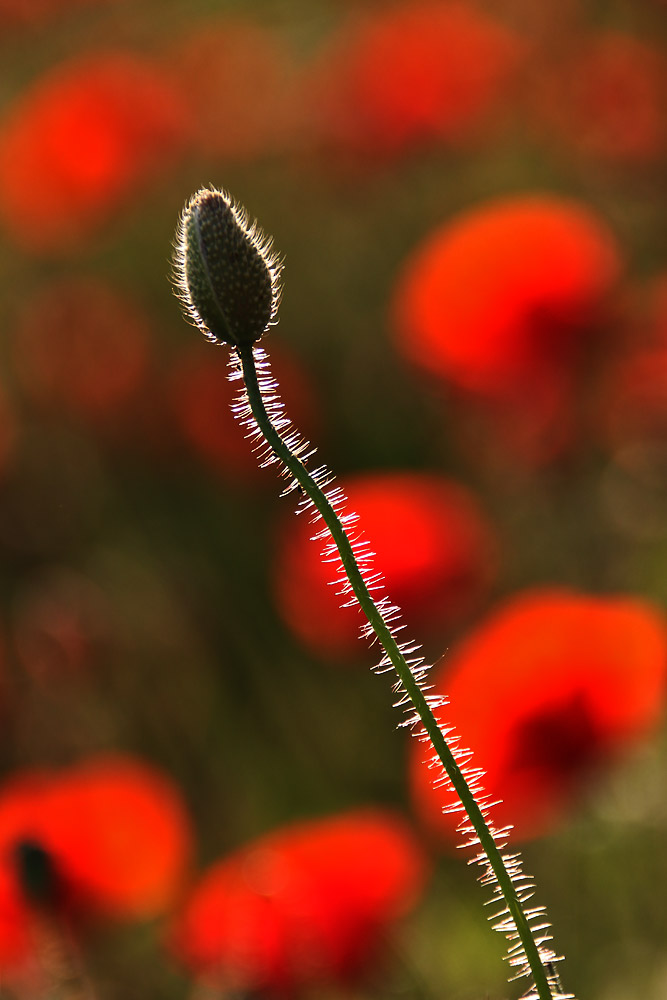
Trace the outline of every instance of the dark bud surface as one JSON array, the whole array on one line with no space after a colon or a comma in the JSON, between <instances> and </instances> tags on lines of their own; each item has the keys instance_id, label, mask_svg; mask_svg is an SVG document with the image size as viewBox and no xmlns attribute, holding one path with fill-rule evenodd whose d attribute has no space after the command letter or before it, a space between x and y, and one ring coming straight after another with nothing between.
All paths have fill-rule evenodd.
<instances>
[{"instance_id":1,"label":"dark bud surface","mask_svg":"<svg viewBox=\"0 0 667 1000\"><path fill-rule=\"evenodd\" d=\"M52 857L49 852L37 842L26 839L16 844L14 851L14 859L20 884L26 899L30 902L36 904L50 905L54 903L57 897L58 885L57 877Z\"/></svg>"},{"instance_id":2,"label":"dark bud surface","mask_svg":"<svg viewBox=\"0 0 667 1000\"><path fill-rule=\"evenodd\" d=\"M178 230L175 259L175 278L178 292L190 320L212 340L236 347L255 343L274 322L280 297L280 262L271 249L271 241L266 238L256 224L249 224L245 211L224 192L213 189L202 189L190 199L184 210Z\"/></svg>"}]
</instances>

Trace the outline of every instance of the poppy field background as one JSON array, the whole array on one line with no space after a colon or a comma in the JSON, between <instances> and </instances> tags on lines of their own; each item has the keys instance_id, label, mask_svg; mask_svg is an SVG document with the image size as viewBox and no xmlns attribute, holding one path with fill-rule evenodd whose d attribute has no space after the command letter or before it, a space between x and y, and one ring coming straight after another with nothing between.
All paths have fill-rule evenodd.
<instances>
[{"instance_id":1,"label":"poppy field background","mask_svg":"<svg viewBox=\"0 0 667 1000\"><path fill-rule=\"evenodd\" d=\"M501 944L484 920L485 895L464 863L451 816L441 819L419 746L399 728L388 678L372 674L377 650L358 640L360 613L340 604L305 517L296 518L275 467L260 468L230 409L227 352L185 324L169 280L175 224L187 198L203 184L226 188L256 217L286 261L280 323L264 340L287 412L346 490L410 637L422 643L438 691L453 694L446 718L468 738L498 797L554 926L564 985L582 1000L663 1000L667 990L667 750L664 721L667 661L667 259L665 6L661 0L477 0L259 0L254 4L169 0L0 0L0 598L0 996L16 1000L75 996L81 981L98 1000L384 997L505 1000L522 992L506 982Z\"/></svg>"}]
</instances>

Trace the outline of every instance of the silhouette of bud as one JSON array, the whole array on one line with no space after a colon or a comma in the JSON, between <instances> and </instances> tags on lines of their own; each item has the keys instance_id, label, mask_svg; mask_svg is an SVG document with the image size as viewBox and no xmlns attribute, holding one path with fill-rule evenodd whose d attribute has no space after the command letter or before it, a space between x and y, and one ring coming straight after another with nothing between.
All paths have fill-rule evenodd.
<instances>
[{"instance_id":1,"label":"silhouette of bud","mask_svg":"<svg viewBox=\"0 0 667 1000\"><path fill-rule=\"evenodd\" d=\"M223 191L212 188L205 188L196 193L185 206L178 228L174 259L174 277L178 295L184 304L186 315L209 339L236 347L251 344L258 340L275 321L281 290L279 279L283 264L271 249L271 239L266 237L256 223L250 224L245 210Z\"/></svg>"},{"instance_id":2,"label":"silhouette of bud","mask_svg":"<svg viewBox=\"0 0 667 1000\"><path fill-rule=\"evenodd\" d=\"M14 858L21 887L28 901L37 904L51 905L55 902L58 888L58 881L52 856L41 844L33 840L25 839L15 845Z\"/></svg>"}]
</instances>

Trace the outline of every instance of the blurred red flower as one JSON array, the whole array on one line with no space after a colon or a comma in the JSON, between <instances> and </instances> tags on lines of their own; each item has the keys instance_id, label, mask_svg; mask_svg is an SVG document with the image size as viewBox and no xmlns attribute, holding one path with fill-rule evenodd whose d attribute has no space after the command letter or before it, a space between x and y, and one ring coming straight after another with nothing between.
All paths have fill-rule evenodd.
<instances>
[{"instance_id":1,"label":"blurred red flower","mask_svg":"<svg viewBox=\"0 0 667 1000\"><path fill-rule=\"evenodd\" d=\"M573 593L547 590L524 593L509 601L478 626L436 668L433 681L435 691L447 695L451 704L438 713L447 724L453 724L463 746L473 751L472 766L484 768L483 788L503 802L491 810L495 825L514 824L517 839L548 833L566 812L588 779L632 744L654 732L663 714L667 659L665 622L653 607L641 601L623 597L592 597ZM427 825L448 843L456 843L457 814L442 813L452 797L432 787L433 773L424 762L425 748L415 740L411 752L410 776L415 807Z\"/></svg>"},{"instance_id":2,"label":"blurred red flower","mask_svg":"<svg viewBox=\"0 0 667 1000\"><path fill-rule=\"evenodd\" d=\"M16 243L29 250L47 252L71 249L108 221L126 199L162 175L184 144L187 116L181 95L161 69L139 54L118 51L77 58L50 69L15 100L0 124L0 214Z\"/></svg>"},{"instance_id":3,"label":"blurred red flower","mask_svg":"<svg viewBox=\"0 0 667 1000\"><path fill-rule=\"evenodd\" d=\"M131 757L112 755L94 757L62 773L32 770L18 773L0 789L0 966L3 970L30 960L34 917L45 912L66 923L105 918L134 920L155 917L171 904L183 883L191 851L190 823L178 792L166 777L149 765Z\"/></svg>"},{"instance_id":4,"label":"blurred red flower","mask_svg":"<svg viewBox=\"0 0 667 1000\"><path fill-rule=\"evenodd\" d=\"M424 885L428 866L422 849L403 819L385 811L367 810L296 824L264 836L211 867L191 895L172 933L172 950L191 971L221 989L279 997L293 996L301 988L327 982L346 983L357 979L374 963L390 927L414 905Z\"/></svg>"},{"instance_id":5,"label":"blurred red flower","mask_svg":"<svg viewBox=\"0 0 667 1000\"><path fill-rule=\"evenodd\" d=\"M14 331L14 363L19 380L30 399L40 407L99 422L116 415L138 389L148 367L151 331L149 321L136 302L100 279L87 277L71 277L41 288L27 304L17 319Z\"/></svg>"},{"instance_id":6,"label":"blurred red flower","mask_svg":"<svg viewBox=\"0 0 667 1000\"><path fill-rule=\"evenodd\" d=\"M509 30L473 6L462 2L437 3L430 1L400 4L349 22L315 69L313 112L331 138L370 154L398 153L420 144L443 140L453 143L477 130L502 106L523 48L518 39Z\"/></svg>"},{"instance_id":7,"label":"blurred red flower","mask_svg":"<svg viewBox=\"0 0 667 1000\"><path fill-rule=\"evenodd\" d=\"M607 161L634 164L651 162L660 157L667 147L667 124L664 95L667 89L667 61L659 48L651 43L619 32L608 30L593 37L579 40L549 72L542 67L529 97L538 117L548 128L548 136L571 149L576 146L584 155Z\"/></svg>"},{"instance_id":8,"label":"blurred red flower","mask_svg":"<svg viewBox=\"0 0 667 1000\"><path fill-rule=\"evenodd\" d=\"M232 413L232 406L240 391L240 383L230 383L229 351L216 349L202 342L183 351L173 360L168 378L167 390L177 430L188 445L209 467L229 481L248 484L262 482L262 474L254 444L246 437L247 432ZM297 360L283 349L271 348L271 363L288 416L299 430L309 435L317 419L315 397L304 370Z\"/></svg>"},{"instance_id":9,"label":"blurred red flower","mask_svg":"<svg viewBox=\"0 0 667 1000\"><path fill-rule=\"evenodd\" d=\"M393 308L397 347L409 360L428 373L451 384L522 433L528 424L536 440L527 443L540 458L541 437L556 450L573 415L576 383L585 376L591 352L604 327L611 295L622 270L620 249L605 223L583 203L548 195L522 195L487 203L472 209L435 230L410 254L398 278Z\"/></svg>"},{"instance_id":10,"label":"blurred red flower","mask_svg":"<svg viewBox=\"0 0 667 1000\"><path fill-rule=\"evenodd\" d=\"M169 54L169 64L188 104L193 141L204 154L233 161L251 158L283 148L289 144L295 123L293 68L290 55L279 34L251 21L238 18L207 20L182 36Z\"/></svg>"},{"instance_id":11,"label":"blurred red flower","mask_svg":"<svg viewBox=\"0 0 667 1000\"><path fill-rule=\"evenodd\" d=\"M360 530L374 554L373 570L382 573L388 594L401 610L401 618L410 634L418 634L421 628L443 630L467 614L483 596L495 573L497 560L495 538L474 496L464 487L435 474L403 472L376 472L363 474L340 484L350 503L346 508L359 514L359 524L352 529L353 536ZM325 658L347 657L364 648L358 638L365 619L357 604L346 608L334 582L339 579L340 559L322 560L320 553L323 544L310 540L323 525L319 519L315 526L305 517L291 518L282 522L272 567L274 598L284 620L303 643Z\"/></svg>"}]
</instances>

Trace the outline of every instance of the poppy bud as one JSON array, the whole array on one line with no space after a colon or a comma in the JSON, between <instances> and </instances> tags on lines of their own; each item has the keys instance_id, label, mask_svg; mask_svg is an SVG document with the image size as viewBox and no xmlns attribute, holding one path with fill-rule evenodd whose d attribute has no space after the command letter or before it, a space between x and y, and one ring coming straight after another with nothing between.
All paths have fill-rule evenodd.
<instances>
[{"instance_id":1,"label":"poppy bud","mask_svg":"<svg viewBox=\"0 0 667 1000\"><path fill-rule=\"evenodd\" d=\"M237 347L251 344L260 339L275 319L281 292L279 278L282 267L280 260L271 250L271 239L266 237L256 223L250 224L245 210L222 191L212 188L205 188L196 193L186 205L178 227L175 255L175 283L188 317L211 340Z\"/></svg>"},{"instance_id":2,"label":"poppy bud","mask_svg":"<svg viewBox=\"0 0 667 1000\"><path fill-rule=\"evenodd\" d=\"M24 839L16 843L14 851L14 858L21 886L26 897L31 902L36 903L49 904L54 902L57 891L57 877L52 856L39 842L28 839Z\"/></svg>"}]
</instances>

